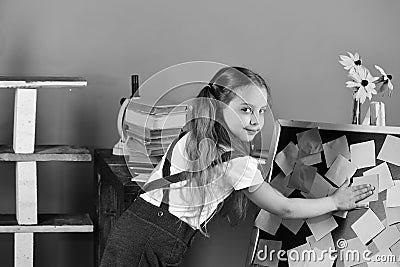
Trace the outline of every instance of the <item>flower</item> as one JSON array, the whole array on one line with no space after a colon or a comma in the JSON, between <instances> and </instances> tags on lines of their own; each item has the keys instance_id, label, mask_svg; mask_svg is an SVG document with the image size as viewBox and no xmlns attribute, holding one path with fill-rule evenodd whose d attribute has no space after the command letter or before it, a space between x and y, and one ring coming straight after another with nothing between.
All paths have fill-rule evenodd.
<instances>
[{"instance_id":1,"label":"flower","mask_svg":"<svg viewBox=\"0 0 400 267\"><path fill-rule=\"evenodd\" d=\"M390 97L393 90L393 85L391 81L392 77L392 75L388 74L380 67L376 65L375 64L375 68L381 73L383 81L382 85L379 90L380 93L384 93L388 88L389 90L389 95Z\"/></svg>"},{"instance_id":2,"label":"flower","mask_svg":"<svg viewBox=\"0 0 400 267\"><path fill-rule=\"evenodd\" d=\"M351 88L357 88L354 93L353 97L362 103L364 103L367 97L370 99L372 98L372 94L377 94L377 91L375 89L376 86L374 82L380 78L378 77L373 77L367 68L360 66L355 66L349 71L349 75L354 81L346 81L346 87Z\"/></svg>"},{"instance_id":3,"label":"flower","mask_svg":"<svg viewBox=\"0 0 400 267\"><path fill-rule=\"evenodd\" d=\"M361 57L357 52L353 55L351 52L347 52L349 56L340 55L341 61L340 59L339 63L344 66L344 69L349 70L349 76L353 81L346 81L346 87L350 88L354 88L353 98L357 101L364 103L367 97L371 100L373 94L389 91L389 95L390 97L393 90L393 85L391 81L392 77L391 75L386 73L381 67L375 65L375 68L380 72L381 76L379 77L374 77L367 68L361 65ZM377 84L382 83L378 91L375 89Z\"/></svg>"},{"instance_id":4,"label":"flower","mask_svg":"<svg viewBox=\"0 0 400 267\"><path fill-rule=\"evenodd\" d=\"M361 66L361 59L358 53L353 54L349 52L347 52L349 56L340 55L341 61L339 61L344 67L344 69L349 70L351 70L357 66Z\"/></svg>"}]
</instances>

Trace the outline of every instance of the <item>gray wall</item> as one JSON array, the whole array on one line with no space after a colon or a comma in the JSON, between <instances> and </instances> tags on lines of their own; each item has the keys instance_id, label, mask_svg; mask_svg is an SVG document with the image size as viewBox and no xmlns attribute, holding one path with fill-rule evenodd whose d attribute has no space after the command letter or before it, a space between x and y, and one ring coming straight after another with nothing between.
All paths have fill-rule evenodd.
<instances>
[{"instance_id":1,"label":"gray wall","mask_svg":"<svg viewBox=\"0 0 400 267\"><path fill-rule=\"evenodd\" d=\"M268 80L273 90L273 109L277 118L347 123L351 120L351 92L345 88L346 72L338 62L339 56L347 51L360 53L369 69L376 74L373 65L378 64L394 75L393 83L398 87L400 72L399 48L400 2L395 0L321 1L317 0L295 1L203 1L107 1L1 0L0 5L0 75L52 75L83 76L88 79L89 87L82 90L40 90L38 96L37 144L70 144L85 145L91 148L111 148L118 138L115 124L120 98L130 94L130 74L137 73L143 81L162 69L179 63L196 60L207 60L232 65L244 65L258 72ZM92 169L91 164L39 163L39 212L77 212L90 210ZM90 234L37 235L36 244L37 266L92 266L92 242ZM236 230L215 231L215 239L205 241L190 254L190 266L242 266L245 255L249 222L235 239L233 234ZM1 163L0 196L0 213L15 213L15 189L13 164ZM0 143L12 144L13 90L0 90ZM392 98L374 98L386 101L387 125L400 126L400 95L396 87ZM0 235L0 259L3 266L10 266L13 258L12 235ZM146 93L155 98L162 93L162 88L154 88ZM208 254L207 263L200 263L201 245ZM216 250L221 251L221 257L217 257Z\"/></svg>"}]
</instances>

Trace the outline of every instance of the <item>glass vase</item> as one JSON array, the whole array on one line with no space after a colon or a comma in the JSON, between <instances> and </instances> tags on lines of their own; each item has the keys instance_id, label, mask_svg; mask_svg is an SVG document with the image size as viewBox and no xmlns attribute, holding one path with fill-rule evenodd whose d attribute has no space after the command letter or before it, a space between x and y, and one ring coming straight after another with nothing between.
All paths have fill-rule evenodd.
<instances>
[{"instance_id":1,"label":"glass vase","mask_svg":"<svg viewBox=\"0 0 400 267\"><path fill-rule=\"evenodd\" d=\"M362 125L361 116L361 102L359 100L353 99L353 103L352 120L352 124Z\"/></svg>"}]
</instances>

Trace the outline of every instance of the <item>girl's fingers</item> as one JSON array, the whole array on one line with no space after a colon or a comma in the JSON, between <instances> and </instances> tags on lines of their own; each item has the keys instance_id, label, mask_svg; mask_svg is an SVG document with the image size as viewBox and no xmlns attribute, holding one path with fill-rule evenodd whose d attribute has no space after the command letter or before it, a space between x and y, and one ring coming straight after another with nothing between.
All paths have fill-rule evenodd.
<instances>
[{"instance_id":1,"label":"girl's fingers","mask_svg":"<svg viewBox=\"0 0 400 267\"><path fill-rule=\"evenodd\" d=\"M355 192L362 189L367 188L367 189L371 189L373 187L369 184L363 184L361 185L351 186L353 192Z\"/></svg>"},{"instance_id":2,"label":"girl's fingers","mask_svg":"<svg viewBox=\"0 0 400 267\"><path fill-rule=\"evenodd\" d=\"M354 195L357 195L355 196L365 193L373 193L373 190L371 188L367 187L366 188L362 188L355 191L353 191Z\"/></svg>"}]
</instances>

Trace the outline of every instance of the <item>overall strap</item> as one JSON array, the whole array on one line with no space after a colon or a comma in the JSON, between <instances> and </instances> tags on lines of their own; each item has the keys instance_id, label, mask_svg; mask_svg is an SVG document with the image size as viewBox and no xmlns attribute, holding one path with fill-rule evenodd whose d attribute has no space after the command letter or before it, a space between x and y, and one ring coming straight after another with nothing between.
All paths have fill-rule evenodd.
<instances>
[{"instance_id":1,"label":"overall strap","mask_svg":"<svg viewBox=\"0 0 400 267\"><path fill-rule=\"evenodd\" d=\"M176 182L180 181L180 177L174 177L170 176L170 170L171 164L172 152L174 148L177 143L187 132L184 132L180 133L179 137L174 140L171 144L168 150L165 158L163 167L162 172L162 178L146 183L143 187L144 192L148 192L156 189L163 188L167 185L174 181ZM167 177L171 177L171 182L168 181Z\"/></svg>"},{"instance_id":2,"label":"overall strap","mask_svg":"<svg viewBox=\"0 0 400 267\"><path fill-rule=\"evenodd\" d=\"M152 181L148 183L143 187L144 191L148 192L153 190L158 189L169 187L170 184L185 181L187 176L191 172L185 171L170 175L170 171L171 163L167 156L166 158L163 167L162 173L163 177ZM221 155L221 162L226 162L232 159L243 156L243 154L233 151L227 151ZM218 164L218 160L214 160L211 164L212 167ZM172 149L170 149L167 154L170 152L172 155Z\"/></svg>"},{"instance_id":3,"label":"overall strap","mask_svg":"<svg viewBox=\"0 0 400 267\"><path fill-rule=\"evenodd\" d=\"M173 175L170 175L170 168L171 164L170 160L166 157L166 160L164 164L162 172L163 172L163 177L159 179L153 181L151 185L154 189L163 189L163 196L161 204L161 207L167 210L169 209L169 193L170 185L173 183L179 182L187 180L187 176L191 173L187 171L183 171ZM221 155L221 161L224 162L228 161L233 158L243 156L242 154L229 151L225 152ZM218 160L214 160L211 164L212 167L218 164ZM171 146L169 151L172 151L173 147Z\"/></svg>"},{"instance_id":4,"label":"overall strap","mask_svg":"<svg viewBox=\"0 0 400 267\"><path fill-rule=\"evenodd\" d=\"M168 150L167 153L163 167L162 171L162 175L165 180L164 176L165 177L170 177L170 172L172 156L172 152L176 144L181 138L184 134L181 136L180 134L179 138L175 139ZM169 202L169 195L167 191L169 187L169 185L168 184L168 188L164 188L163 191L163 196L161 206L162 207L166 208L166 210L168 210L168 205L169 204L165 204ZM181 177L177 178L180 179L180 178ZM157 179L160 180L162 179Z\"/></svg>"}]
</instances>

